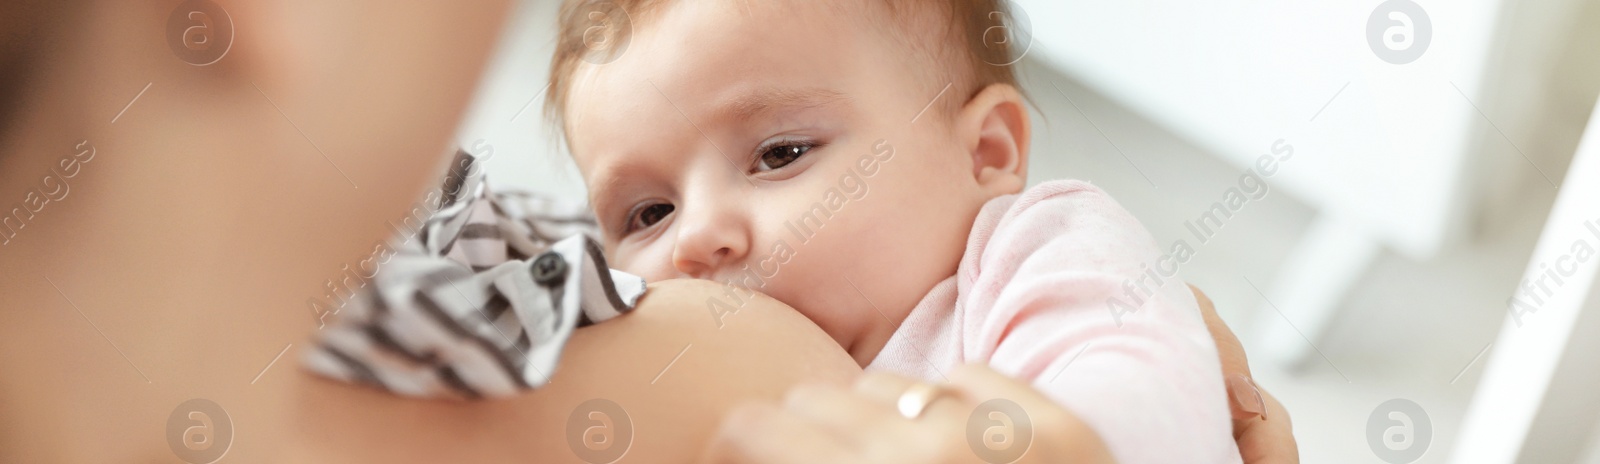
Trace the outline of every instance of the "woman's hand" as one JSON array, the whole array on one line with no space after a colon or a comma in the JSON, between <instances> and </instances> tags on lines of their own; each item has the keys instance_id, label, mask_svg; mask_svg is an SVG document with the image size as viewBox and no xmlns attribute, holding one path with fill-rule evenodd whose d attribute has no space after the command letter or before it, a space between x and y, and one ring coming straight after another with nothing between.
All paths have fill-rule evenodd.
<instances>
[{"instance_id":1,"label":"woman's hand","mask_svg":"<svg viewBox=\"0 0 1600 464\"><path fill-rule=\"evenodd\" d=\"M1297 448L1287 410L1273 397L1253 383L1245 352L1238 339L1216 313L1213 302L1196 287L1189 287L1197 300L1203 316L1217 346L1221 360L1233 418L1234 435L1245 464L1294 464L1299 462Z\"/></svg>"},{"instance_id":2,"label":"woman's hand","mask_svg":"<svg viewBox=\"0 0 1600 464\"><path fill-rule=\"evenodd\" d=\"M1114 462L1093 430L1031 387L980 365L967 365L951 373L950 393L932 402L918 419L906 419L898 413L896 401L914 382L891 374L868 372L849 390L835 386L802 386L791 390L782 406L752 405L737 409L725 420L704 456L707 463L868 462L939 463L1007 461L978 453L1004 452L1019 445L1028 451L1019 462ZM1294 464L1300 462L1288 412L1275 398L1254 384L1242 345L1217 314L1213 303L1199 290L1191 287L1220 354L1233 419L1234 435L1245 464ZM979 405L971 398L1006 398L1022 408L1033 428L1031 436L1056 438L984 448L980 431L978 446L969 445L968 418ZM982 423L1005 425L999 421Z\"/></svg>"},{"instance_id":3,"label":"woman's hand","mask_svg":"<svg viewBox=\"0 0 1600 464\"><path fill-rule=\"evenodd\" d=\"M1010 462L1019 454L1023 463L1113 463L1105 445L1087 425L1027 384L1002 375L982 365L963 365L950 373L950 380L915 420L906 418L898 410L898 401L916 382L891 374L872 372L862 375L851 389L828 385L804 386L792 389L781 406L757 404L739 408L729 415L707 449L703 463L946 463ZM1023 411L983 408L974 399L1002 398Z\"/></svg>"}]
</instances>

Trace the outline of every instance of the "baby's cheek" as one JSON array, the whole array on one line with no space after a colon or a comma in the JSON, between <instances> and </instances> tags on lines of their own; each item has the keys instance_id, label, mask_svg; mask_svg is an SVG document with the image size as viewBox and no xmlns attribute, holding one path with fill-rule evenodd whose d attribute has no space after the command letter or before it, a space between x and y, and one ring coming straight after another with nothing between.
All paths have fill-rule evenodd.
<instances>
[{"instance_id":1,"label":"baby's cheek","mask_svg":"<svg viewBox=\"0 0 1600 464\"><path fill-rule=\"evenodd\" d=\"M874 309L871 302L858 290L860 278L853 274L862 271L855 267L860 257L845 253L829 254L830 251L846 252L843 246L826 247L826 243L812 241L771 280L764 291L781 301L793 307L837 340L849 340L880 323L886 322Z\"/></svg>"},{"instance_id":2,"label":"baby's cheek","mask_svg":"<svg viewBox=\"0 0 1600 464\"><path fill-rule=\"evenodd\" d=\"M614 249L607 256L611 267L643 278L648 282L655 282L684 277L672 264L670 252L663 253L651 248L641 249Z\"/></svg>"},{"instance_id":3,"label":"baby's cheek","mask_svg":"<svg viewBox=\"0 0 1600 464\"><path fill-rule=\"evenodd\" d=\"M849 295L839 293L837 288L816 287L806 292L809 293L800 299L779 300L791 305L800 313L815 323L833 338L843 345L873 326L874 321L881 322L881 318L874 313L870 306L860 303ZM852 292L848 286L842 289L847 292Z\"/></svg>"}]
</instances>

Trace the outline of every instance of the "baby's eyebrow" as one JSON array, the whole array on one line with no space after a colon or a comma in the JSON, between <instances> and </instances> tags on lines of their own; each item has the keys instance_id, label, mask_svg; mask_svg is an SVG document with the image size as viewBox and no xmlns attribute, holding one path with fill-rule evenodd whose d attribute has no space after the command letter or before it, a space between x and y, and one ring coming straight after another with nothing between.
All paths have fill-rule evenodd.
<instances>
[{"instance_id":1,"label":"baby's eyebrow","mask_svg":"<svg viewBox=\"0 0 1600 464\"><path fill-rule=\"evenodd\" d=\"M780 108L812 108L824 106L847 100L847 95L827 88L802 88L798 89L782 88L769 88L732 98L722 109L722 116L734 121L750 119Z\"/></svg>"},{"instance_id":2,"label":"baby's eyebrow","mask_svg":"<svg viewBox=\"0 0 1600 464\"><path fill-rule=\"evenodd\" d=\"M598 225L605 231L611 224L607 216L611 211L615 200L614 191L625 186L622 176L618 175L616 167L604 168L604 173L595 179L599 182L589 186L590 195L588 199L589 205L596 217Z\"/></svg>"}]
</instances>

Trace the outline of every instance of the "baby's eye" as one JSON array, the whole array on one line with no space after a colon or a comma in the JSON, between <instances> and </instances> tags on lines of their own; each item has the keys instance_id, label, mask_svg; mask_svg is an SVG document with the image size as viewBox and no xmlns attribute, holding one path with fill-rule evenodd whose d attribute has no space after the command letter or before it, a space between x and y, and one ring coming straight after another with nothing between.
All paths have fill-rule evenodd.
<instances>
[{"instance_id":1,"label":"baby's eye","mask_svg":"<svg viewBox=\"0 0 1600 464\"><path fill-rule=\"evenodd\" d=\"M657 203L638 208L635 211L630 217L627 231L630 232L649 227L659 222L672 213L675 209L672 204Z\"/></svg>"},{"instance_id":2,"label":"baby's eye","mask_svg":"<svg viewBox=\"0 0 1600 464\"><path fill-rule=\"evenodd\" d=\"M809 143L786 142L765 148L761 153L756 171L761 172L778 169L788 165L798 159L815 146Z\"/></svg>"}]
</instances>

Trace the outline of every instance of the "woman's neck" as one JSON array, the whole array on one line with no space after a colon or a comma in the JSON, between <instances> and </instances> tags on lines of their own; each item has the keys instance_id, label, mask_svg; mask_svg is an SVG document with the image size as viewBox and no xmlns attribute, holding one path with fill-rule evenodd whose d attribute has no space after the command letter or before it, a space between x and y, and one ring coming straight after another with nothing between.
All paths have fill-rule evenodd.
<instances>
[{"instance_id":1,"label":"woman's neck","mask_svg":"<svg viewBox=\"0 0 1600 464\"><path fill-rule=\"evenodd\" d=\"M309 202L290 193L275 197L270 173L251 176L240 159L271 154L274 140L250 139L236 128L278 123L265 105L249 106L227 100L246 95L235 90L197 96L192 82L162 73L162 65L120 67L133 60L167 58L135 55L102 65L64 57L53 62L0 146L0 259L0 294L7 297L0 318L0 403L14 406L0 421L0 440L23 447L0 452L0 461L11 461L9 452L43 461L130 461L130 455L164 459L172 452L148 434L127 434L165 422L176 406L191 398L208 398L224 406L237 424L248 424L270 442L284 416L278 409L288 394L282 385L250 379L294 372L292 359L276 362L277 373L264 369L288 343L300 344L315 327L302 306L320 288L317 276L337 272L335 253L323 250L346 250L356 229L334 226L328 235L346 242L344 248L329 245L339 240L307 240L300 250L264 243L288 208L261 211L271 198L302 207ZM218 98L215 106L195 105L194 98ZM83 436L95 436L95 446L83 446ZM317 230L302 223L293 230Z\"/></svg>"}]
</instances>

